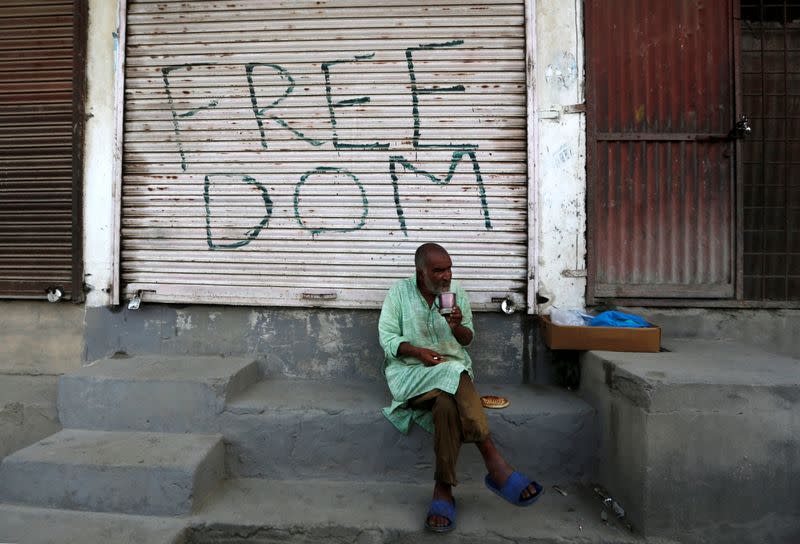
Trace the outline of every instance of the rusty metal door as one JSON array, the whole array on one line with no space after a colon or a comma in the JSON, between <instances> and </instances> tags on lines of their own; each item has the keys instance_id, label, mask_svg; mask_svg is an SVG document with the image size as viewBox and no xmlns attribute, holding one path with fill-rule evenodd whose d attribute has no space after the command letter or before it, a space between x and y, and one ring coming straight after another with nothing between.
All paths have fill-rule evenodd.
<instances>
[{"instance_id":1,"label":"rusty metal door","mask_svg":"<svg viewBox=\"0 0 800 544\"><path fill-rule=\"evenodd\" d=\"M0 5L0 297L25 298L44 298L48 288L59 288L65 297L78 301L82 300L81 208L81 140L86 3L82 0L30 0L25 2L5 2Z\"/></svg>"},{"instance_id":2,"label":"rusty metal door","mask_svg":"<svg viewBox=\"0 0 800 544\"><path fill-rule=\"evenodd\" d=\"M735 295L734 197L735 111L734 16L738 4L737 0L701 0L674 2L659 0L585 0L588 125L589 302L605 297L660 298L727 298Z\"/></svg>"},{"instance_id":3,"label":"rusty metal door","mask_svg":"<svg viewBox=\"0 0 800 544\"><path fill-rule=\"evenodd\" d=\"M413 274L413 252L422 241L441 241L453 255L458 277L471 295L474 309L494 309L506 297L525 307L528 263L525 3L521 0L394 0L382 3L363 0L250 0L233 2L129 0L127 17L121 266L125 296L140 293L145 301L369 308L379 307L392 281Z\"/></svg>"}]
</instances>

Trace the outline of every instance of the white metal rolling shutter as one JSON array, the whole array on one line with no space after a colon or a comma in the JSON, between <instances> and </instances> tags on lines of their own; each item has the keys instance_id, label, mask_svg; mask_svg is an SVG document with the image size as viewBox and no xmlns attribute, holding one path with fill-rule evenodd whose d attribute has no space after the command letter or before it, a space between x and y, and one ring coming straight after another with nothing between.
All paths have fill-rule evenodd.
<instances>
[{"instance_id":1,"label":"white metal rolling shutter","mask_svg":"<svg viewBox=\"0 0 800 544\"><path fill-rule=\"evenodd\" d=\"M127 295L141 291L144 300L293 306L378 307L393 280L413 274L413 251L423 241L440 241L454 257L454 274L470 293L475 309L497 308L497 298L508 296L524 307L527 278L527 211L524 4L522 0L356 0L326 1L292 0L166 1L128 0L122 237L122 280Z\"/></svg>"}]
</instances>

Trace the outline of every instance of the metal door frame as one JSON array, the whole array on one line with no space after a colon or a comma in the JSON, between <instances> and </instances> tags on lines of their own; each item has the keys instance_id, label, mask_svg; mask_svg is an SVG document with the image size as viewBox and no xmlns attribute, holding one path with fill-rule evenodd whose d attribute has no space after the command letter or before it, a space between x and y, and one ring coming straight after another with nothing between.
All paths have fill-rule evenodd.
<instances>
[{"instance_id":1,"label":"metal door frame","mask_svg":"<svg viewBox=\"0 0 800 544\"><path fill-rule=\"evenodd\" d=\"M84 272L83 253L83 189L84 139L86 119L85 104L87 93L87 71L86 67L88 38L88 0L75 0L74 24L73 93L73 137L72 184L72 278L71 299L72 303L82 303L85 299L83 278Z\"/></svg>"},{"instance_id":2,"label":"metal door frame","mask_svg":"<svg viewBox=\"0 0 800 544\"><path fill-rule=\"evenodd\" d=\"M526 147L527 161L527 202L528 236L527 253L528 269L526 301L527 305L527 314L532 315L538 313L538 306L536 298L538 289L539 267L539 257L538 234L539 230L538 209L538 158L539 154L538 139L538 100L536 95L535 74L537 49L536 40L536 0L525 0L524 4L525 14L525 55L527 122L526 120L527 143Z\"/></svg>"},{"instance_id":3,"label":"metal door frame","mask_svg":"<svg viewBox=\"0 0 800 544\"><path fill-rule=\"evenodd\" d=\"M122 185L123 169L122 165L124 129L125 83L125 71L127 8L127 0L118 0L118 24L117 49L115 53L115 71L114 76L116 100L114 110L114 122L112 178L112 193L113 209L111 215L112 246L111 251L111 285L110 304L117 307L120 303L121 279L121 247Z\"/></svg>"}]
</instances>

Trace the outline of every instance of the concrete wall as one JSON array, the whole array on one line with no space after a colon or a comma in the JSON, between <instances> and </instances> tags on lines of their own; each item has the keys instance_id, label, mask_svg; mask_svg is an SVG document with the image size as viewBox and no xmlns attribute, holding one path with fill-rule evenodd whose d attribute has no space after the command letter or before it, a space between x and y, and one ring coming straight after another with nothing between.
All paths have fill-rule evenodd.
<instances>
[{"instance_id":1,"label":"concrete wall","mask_svg":"<svg viewBox=\"0 0 800 544\"><path fill-rule=\"evenodd\" d=\"M0 301L0 374L58 374L80 368L82 359L84 330L84 307L66 302L52 303L37 301Z\"/></svg>"},{"instance_id":2,"label":"concrete wall","mask_svg":"<svg viewBox=\"0 0 800 544\"><path fill-rule=\"evenodd\" d=\"M9 454L60 430L56 404L56 391L58 375L81 367L84 330L83 323L84 307L65 302L51 303L40 301L0 301L0 460Z\"/></svg>"},{"instance_id":3,"label":"concrete wall","mask_svg":"<svg viewBox=\"0 0 800 544\"><path fill-rule=\"evenodd\" d=\"M261 368L267 375L295 378L351 380L383 380L382 367L383 356L377 338L378 311L313 310L185 305L145 304L139 310L91 308L86 312L87 334L84 358L89 361L121 352L132 354L160 353L172 354L252 355L258 358ZM476 339L470 349L478 381L488 383L546 382L550 377L545 366L536 367L541 346L535 319L518 313L513 315L480 313L475 315Z\"/></svg>"}]
</instances>

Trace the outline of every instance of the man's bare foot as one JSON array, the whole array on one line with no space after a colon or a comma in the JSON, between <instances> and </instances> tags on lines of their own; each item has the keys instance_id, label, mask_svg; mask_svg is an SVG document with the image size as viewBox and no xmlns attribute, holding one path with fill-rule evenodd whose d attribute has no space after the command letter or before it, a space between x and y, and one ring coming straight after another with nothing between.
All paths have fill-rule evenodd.
<instances>
[{"instance_id":1,"label":"man's bare foot","mask_svg":"<svg viewBox=\"0 0 800 544\"><path fill-rule=\"evenodd\" d=\"M454 502L454 498L452 492L452 486L441 482L437 481L434 488L432 500L444 500L453 504ZM426 520L427 525L434 527L445 527L451 524L451 520L441 516L431 515Z\"/></svg>"}]
</instances>

